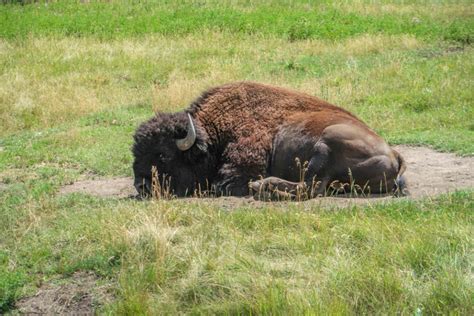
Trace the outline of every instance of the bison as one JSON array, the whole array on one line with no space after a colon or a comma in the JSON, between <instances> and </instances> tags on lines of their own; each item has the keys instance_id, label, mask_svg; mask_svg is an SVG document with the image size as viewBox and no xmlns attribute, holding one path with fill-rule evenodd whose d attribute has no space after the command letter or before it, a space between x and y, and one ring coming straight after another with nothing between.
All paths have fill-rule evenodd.
<instances>
[{"instance_id":1,"label":"bison","mask_svg":"<svg viewBox=\"0 0 474 316\"><path fill-rule=\"evenodd\" d=\"M271 197L295 197L298 192L309 198L326 194L329 190L343 187L345 183L372 193L388 193L392 190L401 191L405 185L402 175L406 167L403 158L369 127L348 111L312 96L280 87L250 82L238 82L215 87L206 91L185 110L177 113L159 113L139 126L134 136L133 155L134 185L140 195L151 195L153 182L152 167L156 168L157 177L155 183L166 184L172 194L180 197L192 195L199 191L210 191L217 195L245 196L253 192L271 192Z\"/></svg>"}]
</instances>

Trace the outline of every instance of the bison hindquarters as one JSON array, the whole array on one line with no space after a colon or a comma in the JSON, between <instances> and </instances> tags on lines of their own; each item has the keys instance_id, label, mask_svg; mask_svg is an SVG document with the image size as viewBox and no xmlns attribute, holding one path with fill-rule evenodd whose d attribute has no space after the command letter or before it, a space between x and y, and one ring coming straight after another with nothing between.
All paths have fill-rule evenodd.
<instances>
[{"instance_id":1,"label":"bison hindquarters","mask_svg":"<svg viewBox=\"0 0 474 316\"><path fill-rule=\"evenodd\" d=\"M386 142L370 130L359 125L342 123L329 126L324 129L319 139L310 136L298 126L290 125L280 130L276 137L274 144L270 177L252 182L248 186L257 193L257 198L270 199L279 199L283 198L298 199L310 198L331 193L358 191L364 194L377 193L388 193L396 188L401 166L398 154L390 148ZM307 165L302 164L298 167L295 162L296 156L302 161L307 161Z\"/></svg>"}]
</instances>

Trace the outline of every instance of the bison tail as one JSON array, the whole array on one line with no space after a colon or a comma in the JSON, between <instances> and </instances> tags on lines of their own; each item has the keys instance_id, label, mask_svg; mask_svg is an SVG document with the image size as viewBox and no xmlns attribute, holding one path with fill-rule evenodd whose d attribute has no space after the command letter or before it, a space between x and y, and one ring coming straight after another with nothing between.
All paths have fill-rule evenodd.
<instances>
[{"instance_id":1,"label":"bison tail","mask_svg":"<svg viewBox=\"0 0 474 316\"><path fill-rule=\"evenodd\" d=\"M397 196L404 196L409 195L409 193L407 187L407 183L406 179L403 175L407 167L406 164L405 160L403 158L397 151L393 150L393 152L397 160L398 164L398 171L397 176L395 181L394 194Z\"/></svg>"}]
</instances>

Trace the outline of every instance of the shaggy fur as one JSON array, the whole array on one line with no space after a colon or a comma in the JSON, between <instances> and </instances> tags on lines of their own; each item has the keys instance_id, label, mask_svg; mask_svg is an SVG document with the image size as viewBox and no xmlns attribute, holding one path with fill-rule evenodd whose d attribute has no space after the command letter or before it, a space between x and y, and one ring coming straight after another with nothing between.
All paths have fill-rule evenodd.
<instances>
[{"instance_id":1,"label":"shaggy fur","mask_svg":"<svg viewBox=\"0 0 474 316\"><path fill-rule=\"evenodd\" d=\"M213 88L205 92L183 112L168 114L159 113L153 118L139 127L134 137L133 153L135 157L134 169L136 182L150 177L149 171L152 165L157 166L161 173L167 174L172 178L173 188L179 196L189 194L199 186L204 187L211 185L215 187L219 193L237 195L247 195L249 181L278 174L285 174L284 170L276 170L272 164L276 150L275 143L278 139L282 140L280 148L286 148L288 141L286 135L292 134L301 140L306 149L297 148L296 155L306 150L309 160L317 161L319 165L313 165L314 171L322 175L322 170L336 170L328 164L335 156L329 155L340 147L333 145L327 153L319 150L335 139L342 141L339 137L352 137L371 140L381 150L373 155L386 155L391 161L387 162L389 171L389 177L397 177L401 168L401 157L388 149L384 141L350 112L314 97L301 93L278 87L249 82L237 82ZM174 139L185 137L187 125L186 112L192 115L197 131L197 140L190 150L183 152L176 149ZM327 128L334 126L350 126L349 131L341 136ZM279 169L289 167L295 157L291 156L283 160ZM357 130L357 136L348 136L352 129ZM323 146L316 146L325 134ZM346 170L352 165L339 167ZM335 180L331 176L327 175L328 180ZM340 171L335 171L331 173L335 175ZM365 156L373 154L364 152ZM288 155L286 151L281 155ZM363 171L360 178L364 178Z\"/></svg>"}]
</instances>

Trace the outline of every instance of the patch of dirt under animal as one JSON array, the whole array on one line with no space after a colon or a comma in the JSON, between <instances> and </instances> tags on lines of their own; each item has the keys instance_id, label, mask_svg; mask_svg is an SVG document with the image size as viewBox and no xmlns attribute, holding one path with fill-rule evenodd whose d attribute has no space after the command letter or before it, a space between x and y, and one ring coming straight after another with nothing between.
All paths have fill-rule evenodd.
<instances>
[{"instance_id":1,"label":"patch of dirt under animal","mask_svg":"<svg viewBox=\"0 0 474 316\"><path fill-rule=\"evenodd\" d=\"M42 285L34 296L23 298L15 303L16 311L22 314L44 314L51 315L56 314L67 315L94 315L97 307L112 301L113 296L110 292L110 285L99 285L97 276L91 272L76 272L70 277L57 280Z\"/></svg>"},{"instance_id":2,"label":"patch of dirt under animal","mask_svg":"<svg viewBox=\"0 0 474 316\"><path fill-rule=\"evenodd\" d=\"M474 157L461 157L451 153L438 152L430 148L401 145L393 147L404 157L407 164L407 169L405 173L411 198L418 198L451 192L457 189L470 188L474 188ZM121 198L136 194L133 184L133 178L119 178L79 181L71 185L65 186L60 190L60 194L64 194L76 192L97 196L108 197L116 197ZM312 199L318 203L336 203L340 205L346 205L354 203L363 203L381 201L386 201L392 197L375 196L359 198L331 197ZM230 204L237 206L254 204L252 199L246 198L223 197L216 199L199 199L201 200L222 202L226 207ZM192 198L193 201L198 199Z\"/></svg>"}]
</instances>

